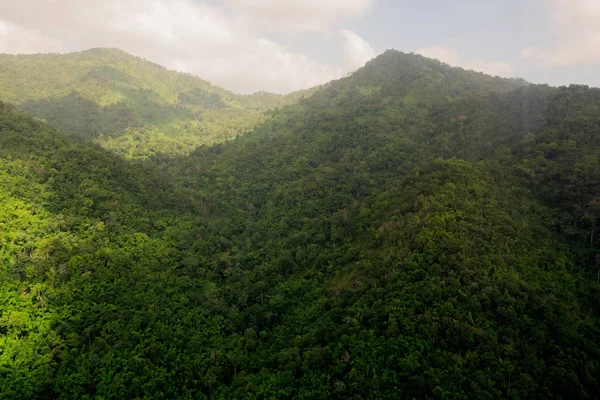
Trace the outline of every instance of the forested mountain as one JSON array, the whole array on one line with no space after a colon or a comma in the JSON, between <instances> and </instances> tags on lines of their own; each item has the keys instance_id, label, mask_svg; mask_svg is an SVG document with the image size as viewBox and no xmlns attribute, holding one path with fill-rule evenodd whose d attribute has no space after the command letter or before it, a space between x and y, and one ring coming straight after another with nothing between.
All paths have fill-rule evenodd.
<instances>
[{"instance_id":1,"label":"forested mountain","mask_svg":"<svg viewBox=\"0 0 600 400\"><path fill-rule=\"evenodd\" d=\"M389 50L349 77L328 84L305 99L273 111L252 132L223 143L201 146L185 157L159 155L132 161L98 146L85 135L67 135L5 103L0 109L0 398L211 398L215 399L430 398L598 398L600 394L600 286L597 279L600 260L600 90L579 86L552 88L465 71L419 56Z\"/></svg>"},{"instance_id":2,"label":"forested mountain","mask_svg":"<svg viewBox=\"0 0 600 400\"><path fill-rule=\"evenodd\" d=\"M80 135L129 158L143 158L160 153L171 155L188 153L201 144L213 144L230 139L265 121L265 111L287 104L309 95L310 90L285 96L263 93L248 95L237 95L188 74L177 73L118 50L99 48L72 54L0 55L0 98L16 105L35 116L46 120L64 133Z\"/></svg>"}]
</instances>

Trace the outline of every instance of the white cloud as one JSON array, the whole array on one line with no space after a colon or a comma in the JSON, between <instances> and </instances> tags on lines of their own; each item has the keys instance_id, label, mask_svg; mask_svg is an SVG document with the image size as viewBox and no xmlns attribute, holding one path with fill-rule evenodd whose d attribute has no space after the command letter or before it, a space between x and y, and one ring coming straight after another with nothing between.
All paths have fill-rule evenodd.
<instances>
[{"instance_id":1,"label":"white cloud","mask_svg":"<svg viewBox=\"0 0 600 400\"><path fill-rule=\"evenodd\" d=\"M61 52L65 51L65 47L61 41L45 38L36 32L26 30L17 25L11 23L0 21L0 53L25 53L48 52Z\"/></svg>"},{"instance_id":2,"label":"white cloud","mask_svg":"<svg viewBox=\"0 0 600 400\"><path fill-rule=\"evenodd\" d=\"M596 0L544 0L551 8L551 14L557 40L552 48L547 49L537 46L531 46L524 49L521 54L523 58L532 60L546 66L553 66L600 63L600 1Z\"/></svg>"},{"instance_id":3,"label":"white cloud","mask_svg":"<svg viewBox=\"0 0 600 400\"><path fill-rule=\"evenodd\" d=\"M359 16L369 8L371 0L226 0L225 6L214 5L208 1L188 0L38 0L0 1L0 52L21 53L77 51L93 47L116 47L174 69L194 73L219 85L240 92L265 90L282 93L305 88L334 79L359 66L375 54L371 46L353 32L334 27L346 18ZM263 37L261 33L276 30L301 34L308 32L329 35L338 32L340 50L345 54L342 65L326 65Z\"/></svg>"},{"instance_id":4,"label":"white cloud","mask_svg":"<svg viewBox=\"0 0 600 400\"><path fill-rule=\"evenodd\" d=\"M363 39L353 31L344 28L341 32L345 39L344 50L344 67L346 71L352 71L364 65L368 61L375 57L376 53L369 43Z\"/></svg>"},{"instance_id":5,"label":"white cloud","mask_svg":"<svg viewBox=\"0 0 600 400\"><path fill-rule=\"evenodd\" d=\"M181 61L191 71L206 70L205 76L210 72L213 82L226 82L229 87L234 87L243 92L250 92L258 89L273 92L285 92L314 86L336 78L343 74L341 68L324 65L313 60L304 55L288 51L276 42L261 38L238 42L234 42L229 45L227 53L219 57L195 58L188 58Z\"/></svg>"},{"instance_id":6,"label":"white cloud","mask_svg":"<svg viewBox=\"0 0 600 400\"><path fill-rule=\"evenodd\" d=\"M238 17L249 20L252 25L263 31L290 32L306 31L313 32L326 31L343 19L362 16L372 5L374 0L225 0L225 2Z\"/></svg>"},{"instance_id":7,"label":"white cloud","mask_svg":"<svg viewBox=\"0 0 600 400\"><path fill-rule=\"evenodd\" d=\"M433 46L435 47L423 48L414 52L430 58L434 58L451 65L461 67L467 70L472 70L492 75L504 77L511 77L515 76L515 71L513 66L505 62L497 61L474 60L470 61L462 60L457 50L441 46Z\"/></svg>"}]
</instances>

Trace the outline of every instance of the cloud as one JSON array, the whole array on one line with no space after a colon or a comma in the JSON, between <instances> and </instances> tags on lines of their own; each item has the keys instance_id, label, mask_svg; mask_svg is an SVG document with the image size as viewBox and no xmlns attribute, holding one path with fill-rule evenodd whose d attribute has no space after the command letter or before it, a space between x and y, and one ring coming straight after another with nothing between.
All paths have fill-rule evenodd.
<instances>
[{"instance_id":1,"label":"cloud","mask_svg":"<svg viewBox=\"0 0 600 400\"><path fill-rule=\"evenodd\" d=\"M344 60L344 69L347 71L352 71L364 65L368 61L375 57L376 53L369 43L363 39L353 31L344 28L341 32L345 39L345 43L343 47L345 59Z\"/></svg>"},{"instance_id":2,"label":"cloud","mask_svg":"<svg viewBox=\"0 0 600 400\"><path fill-rule=\"evenodd\" d=\"M434 58L451 65L461 67L467 70L472 70L485 73L491 75L505 77L511 77L515 76L515 71L513 66L505 62L497 61L488 61L480 60L470 61L462 60L457 50L452 48L448 48L443 46L433 46L435 47L423 48L414 52L430 58Z\"/></svg>"},{"instance_id":3,"label":"cloud","mask_svg":"<svg viewBox=\"0 0 600 400\"><path fill-rule=\"evenodd\" d=\"M596 0L543 0L550 7L553 25L557 39L553 47L549 49L545 49L539 46L531 46L524 49L521 54L523 58L535 61L544 66L560 66L596 63L600 62L600 1Z\"/></svg>"},{"instance_id":4,"label":"cloud","mask_svg":"<svg viewBox=\"0 0 600 400\"><path fill-rule=\"evenodd\" d=\"M34 53L43 51L46 52L60 52L65 51L65 47L61 41L45 38L36 32L25 30L19 26L11 23L0 21L0 52L11 53Z\"/></svg>"},{"instance_id":5,"label":"cloud","mask_svg":"<svg viewBox=\"0 0 600 400\"><path fill-rule=\"evenodd\" d=\"M352 18L362 16L372 5L374 0L249 0L225 0L227 5L237 17L248 19L252 25L258 24L259 28L266 31L285 32L296 32L300 31L317 32L324 31L346 18Z\"/></svg>"},{"instance_id":6,"label":"cloud","mask_svg":"<svg viewBox=\"0 0 600 400\"><path fill-rule=\"evenodd\" d=\"M0 6L0 52L21 53L76 51L94 47L117 47L136 55L177 70L193 73L218 85L243 93L261 90L283 93L314 86L339 77L361 65L375 54L371 46L353 32L335 27L347 18L358 17L368 10L373 0L226 0L217 4L209 0L22 0L2 2ZM277 31L300 34L310 33L312 39L324 35L336 38L343 60L339 65L328 65L310 58L304 54L292 51L273 40L264 37L263 33Z\"/></svg>"}]
</instances>

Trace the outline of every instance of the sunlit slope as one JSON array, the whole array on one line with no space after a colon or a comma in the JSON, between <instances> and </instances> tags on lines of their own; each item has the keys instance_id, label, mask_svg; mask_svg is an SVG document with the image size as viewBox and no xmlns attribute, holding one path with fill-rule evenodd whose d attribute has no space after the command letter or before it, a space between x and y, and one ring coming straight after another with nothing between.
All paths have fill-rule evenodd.
<instances>
[{"instance_id":1,"label":"sunlit slope","mask_svg":"<svg viewBox=\"0 0 600 400\"><path fill-rule=\"evenodd\" d=\"M0 55L0 98L17 105L33 115L44 119L64 133L75 134L92 139L104 147L130 157L145 157L159 153L170 155L187 153L200 144L212 144L230 139L246 132L266 119L265 111L294 101L300 94L287 97L265 93L250 95L238 95L215 86L195 76L175 72L115 49L95 49L72 54L16 55Z\"/></svg>"}]
</instances>

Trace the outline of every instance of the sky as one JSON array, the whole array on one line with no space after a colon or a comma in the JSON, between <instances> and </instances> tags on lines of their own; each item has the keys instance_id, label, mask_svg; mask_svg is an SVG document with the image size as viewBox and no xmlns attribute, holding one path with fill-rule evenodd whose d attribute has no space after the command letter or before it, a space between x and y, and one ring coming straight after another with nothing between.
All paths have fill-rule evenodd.
<instances>
[{"instance_id":1,"label":"sky","mask_svg":"<svg viewBox=\"0 0 600 400\"><path fill-rule=\"evenodd\" d=\"M387 49L418 53L453 65L506 77L521 77L531 82L564 85L575 83L600 87L600 0L0 0L0 53L65 53L97 47L115 47L175 70L192 73L215 84L238 93L261 91L284 93L307 88L347 75Z\"/></svg>"}]
</instances>

